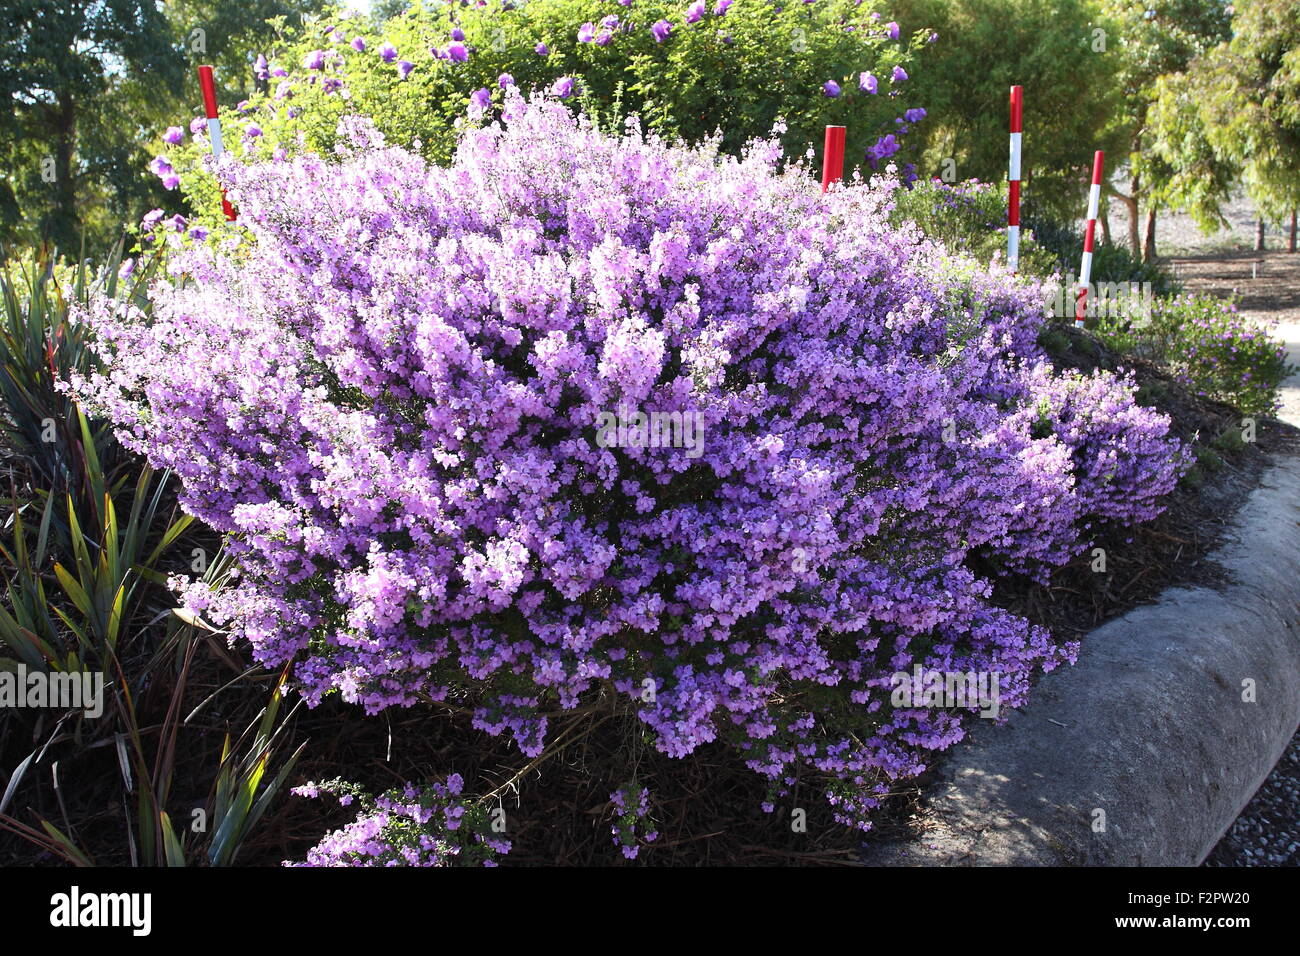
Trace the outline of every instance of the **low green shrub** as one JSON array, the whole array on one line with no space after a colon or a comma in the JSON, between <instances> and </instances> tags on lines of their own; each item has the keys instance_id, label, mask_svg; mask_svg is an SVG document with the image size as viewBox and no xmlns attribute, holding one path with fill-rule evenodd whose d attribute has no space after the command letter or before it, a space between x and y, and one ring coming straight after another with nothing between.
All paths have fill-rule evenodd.
<instances>
[{"instance_id":1,"label":"low green shrub","mask_svg":"<svg viewBox=\"0 0 1300 956\"><path fill-rule=\"evenodd\" d=\"M927 237L940 241L954 251L961 251L984 263L1006 260L1007 189L1005 184L986 183L973 180L952 184L934 179L915 182L910 189L899 190L895 197L894 222L910 221L915 223ZM1021 274L1045 276L1054 273L1057 264L1055 256L1040 245L1032 234L1026 232L1021 239L1019 270Z\"/></svg>"},{"instance_id":2,"label":"low green shrub","mask_svg":"<svg viewBox=\"0 0 1300 956\"><path fill-rule=\"evenodd\" d=\"M1280 384L1294 369L1287 364L1285 346L1271 336L1271 325L1242 316L1234 302L1207 295L1186 294L1156 300L1149 316L1098 316L1095 332L1110 348L1167 365L1181 382L1200 395L1226 402L1247 414L1269 414L1277 410Z\"/></svg>"},{"instance_id":3,"label":"low green shrub","mask_svg":"<svg viewBox=\"0 0 1300 956\"><path fill-rule=\"evenodd\" d=\"M1149 284L1150 293L1156 297L1172 295L1181 291L1179 284L1171 272L1158 263L1144 261L1125 246L1107 242L1099 235L1095 244L1091 276L1092 282L1129 283ZM1078 276L1083 250L1083 229L1076 223L1063 223L1044 216L1026 216L1023 221L1027 232L1031 234L1035 243L1053 256L1054 264L1047 272L1059 272L1073 281Z\"/></svg>"}]
</instances>

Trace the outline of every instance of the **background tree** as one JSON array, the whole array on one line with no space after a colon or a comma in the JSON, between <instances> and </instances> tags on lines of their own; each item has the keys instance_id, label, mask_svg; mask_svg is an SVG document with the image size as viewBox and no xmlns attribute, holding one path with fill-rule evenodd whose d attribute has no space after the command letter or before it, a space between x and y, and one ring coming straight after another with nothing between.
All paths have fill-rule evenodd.
<instances>
[{"instance_id":1,"label":"background tree","mask_svg":"<svg viewBox=\"0 0 1300 956\"><path fill-rule=\"evenodd\" d=\"M192 66L200 62L215 62L231 103L252 91L251 57L287 23L324 6L322 0L265 0L246 4L221 0L180 0L164 5L146 0L16 0L5 5L9 28L0 35L0 244L50 242L66 253L77 254L84 236L87 252L99 252L148 207L179 203L147 170L149 147L166 126L186 122L199 99Z\"/></svg>"},{"instance_id":2,"label":"background tree","mask_svg":"<svg viewBox=\"0 0 1300 956\"><path fill-rule=\"evenodd\" d=\"M78 248L81 220L78 209L106 187L122 186L135 176L116 147L96 155L92 148L101 137L79 138L79 130L108 125L116 117L122 138L130 139L137 133L128 119L130 81L148 78L151 88L168 96L180 91L184 64L160 7L146 0L109 0L90 4L73 0L20 0L7 4L8 26L0 43L0 152L8 160L2 205L9 240L20 237L53 241L66 251Z\"/></svg>"},{"instance_id":3,"label":"background tree","mask_svg":"<svg viewBox=\"0 0 1300 956\"><path fill-rule=\"evenodd\" d=\"M1195 59L1184 72L1164 77L1157 83L1150 114L1151 156L1173 172L1161 182L1161 200L1190 212L1206 232L1226 224L1220 208L1234 186L1242 182L1263 220L1278 221L1291 214L1294 252L1295 210L1300 204L1300 6L1292 0L1242 0L1233 9L1231 37Z\"/></svg>"},{"instance_id":4,"label":"background tree","mask_svg":"<svg viewBox=\"0 0 1300 956\"><path fill-rule=\"evenodd\" d=\"M1122 94L1121 109L1110 110L1109 138L1119 138L1125 145L1126 161L1123 166L1129 184L1127 193L1108 187L1128 208L1128 237L1131 252L1139 253L1140 213L1146 209L1146 235L1140 246L1145 259L1155 256L1155 230L1161 196L1171 189L1169 180L1179 172L1163 155L1150 151L1149 112L1161 77L1185 72L1190 62L1229 36L1231 10L1223 0L1100 0L1103 13L1112 30L1105 55L1112 62ZM1092 109L1090 90L1079 107Z\"/></svg>"},{"instance_id":5,"label":"background tree","mask_svg":"<svg viewBox=\"0 0 1300 956\"><path fill-rule=\"evenodd\" d=\"M1265 220L1280 219L1289 212L1291 216L1291 249L1295 251L1296 209L1300 204L1300 5L1291 0L1245 0L1235 6L1232 41L1215 51L1214 60L1222 62L1225 82L1218 98L1206 98L1205 109L1213 112L1206 124L1221 152L1239 159L1244 167L1246 189Z\"/></svg>"}]
</instances>

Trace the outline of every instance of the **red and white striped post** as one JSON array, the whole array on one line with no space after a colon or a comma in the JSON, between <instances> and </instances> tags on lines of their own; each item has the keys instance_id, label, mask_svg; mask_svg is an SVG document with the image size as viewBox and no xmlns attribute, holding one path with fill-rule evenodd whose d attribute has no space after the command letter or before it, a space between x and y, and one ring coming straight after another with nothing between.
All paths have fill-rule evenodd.
<instances>
[{"instance_id":1,"label":"red and white striped post","mask_svg":"<svg viewBox=\"0 0 1300 956\"><path fill-rule=\"evenodd\" d=\"M831 184L842 180L845 149L846 127L827 125L825 135L822 180L822 193L826 192Z\"/></svg>"},{"instance_id":2,"label":"red and white striped post","mask_svg":"<svg viewBox=\"0 0 1300 956\"><path fill-rule=\"evenodd\" d=\"M217 106L213 68L206 65L202 65L197 68L203 97L208 131L214 157L219 157L223 151L223 144ZM223 188L222 193L223 211L227 220L232 221L236 220L236 212L227 199Z\"/></svg>"},{"instance_id":3,"label":"red and white striped post","mask_svg":"<svg viewBox=\"0 0 1300 956\"><path fill-rule=\"evenodd\" d=\"M1021 171L1022 119L1023 88L1017 85L1010 88L1010 136L1007 244L1007 261L1009 271L1014 275L1018 270L1019 247Z\"/></svg>"},{"instance_id":4,"label":"red and white striped post","mask_svg":"<svg viewBox=\"0 0 1300 956\"><path fill-rule=\"evenodd\" d=\"M1079 287L1075 320L1076 327L1083 328L1086 314L1086 303L1088 287L1090 283L1096 226L1099 211L1104 161L1104 152L1099 150L1095 152L1088 206L1087 219L1079 278Z\"/></svg>"}]
</instances>

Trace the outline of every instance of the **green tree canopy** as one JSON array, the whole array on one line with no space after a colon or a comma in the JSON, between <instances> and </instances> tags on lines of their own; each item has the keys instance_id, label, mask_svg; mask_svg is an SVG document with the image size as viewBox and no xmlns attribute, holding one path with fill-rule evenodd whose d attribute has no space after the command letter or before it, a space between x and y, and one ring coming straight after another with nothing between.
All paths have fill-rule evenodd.
<instances>
[{"instance_id":1,"label":"green tree canopy","mask_svg":"<svg viewBox=\"0 0 1300 956\"><path fill-rule=\"evenodd\" d=\"M85 237L88 251L100 250L148 206L176 203L147 170L147 146L165 126L183 120L197 97L193 66L215 61L233 96L252 92L251 58L255 50L269 41L280 26L322 6L322 0L259 0L250 4L218 0L174 0L166 5L148 0L9 0L5 10L8 30L0 31L0 243L49 242L74 255Z\"/></svg>"},{"instance_id":2,"label":"green tree canopy","mask_svg":"<svg viewBox=\"0 0 1300 956\"><path fill-rule=\"evenodd\" d=\"M1024 86L1024 207L1027 214L1047 214L1070 221L1082 214L1081 200L1095 149L1113 149L1124 140L1110 125L1110 118L1123 107L1114 58L1098 46L1098 30L1111 30L1093 0L901 0L893 6L905 29L931 24L940 35L916 79L917 98L930 110L922 171L925 176L943 176L945 160L952 159L958 178L997 182L1007 179L1008 92L1012 84Z\"/></svg>"}]
</instances>

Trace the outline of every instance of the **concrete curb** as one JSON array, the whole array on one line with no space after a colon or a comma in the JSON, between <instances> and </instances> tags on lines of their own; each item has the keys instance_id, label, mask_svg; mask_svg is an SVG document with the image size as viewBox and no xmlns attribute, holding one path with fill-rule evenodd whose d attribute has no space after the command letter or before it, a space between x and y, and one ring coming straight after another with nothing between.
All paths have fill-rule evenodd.
<instances>
[{"instance_id":1,"label":"concrete curb","mask_svg":"<svg viewBox=\"0 0 1300 956\"><path fill-rule=\"evenodd\" d=\"M982 723L950 752L928 797L931 824L916 840L874 847L866 861L875 865L1197 865L1204 859L1274 767L1300 723L1300 458L1276 458L1228 528L1229 542L1211 556L1228 572L1229 584L1221 589L1177 588L1086 635L1078 664L1043 676L1026 707L1001 728ZM1256 703L1243 701L1245 680L1253 680Z\"/></svg>"}]
</instances>

